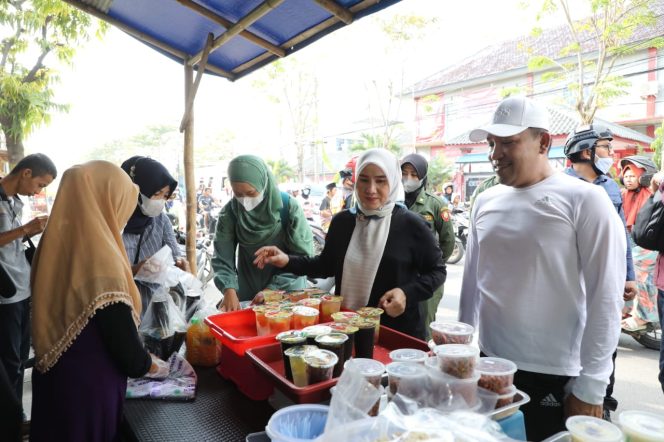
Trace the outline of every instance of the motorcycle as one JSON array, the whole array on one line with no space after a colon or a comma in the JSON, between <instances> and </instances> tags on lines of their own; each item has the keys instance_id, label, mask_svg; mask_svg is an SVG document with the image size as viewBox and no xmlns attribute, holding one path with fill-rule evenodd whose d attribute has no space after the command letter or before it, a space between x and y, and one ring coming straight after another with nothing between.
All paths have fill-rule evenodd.
<instances>
[{"instance_id":1,"label":"motorcycle","mask_svg":"<svg viewBox=\"0 0 664 442\"><path fill-rule=\"evenodd\" d=\"M326 234L322 227L312 220L308 220L309 226L312 232L313 240L314 252L314 256L319 255L322 251L324 247Z\"/></svg>"},{"instance_id":2,"label":"motorcycle","mask_svg":"<svg viewBox=\"0 0 664 442\"><path fill-rule=\"evenodd\" d=\"M446 262L449 264L456 264L461 260L465 252L469 222L468 215L466 211L459 209L452 209L452 221L454 226L455 236L455 243L454 250Z\"/></svg>"},{"instance_id":3,"label":"motorcycle","mask_svg":"<svg viewBox=\"0 0 664 442\"><path fill-rule=\"evenodd\" d=\"M203 290L212 279L214 275L211 265L212 253L212 240L211 236L201 231L197 231L196 248L196 254L197 278L203 285ZM171 213L167 213L172 223L176 240L180 248L181 255L186 257L186 235L180 230L178 221L176 216L172 215Z\"/></svg>"},{"instance_id":4,"label":"motorcycle","mask_svg":"<svg viewBox=\"0 0 664 442\"><path fill-rule=\"evenodd\" d=\"M622 332L630 336L644 347L655 350L660 350L662 332L660 324L648 322L644 330L630 331L622 329Z\"/></svg>"}]
</instances>

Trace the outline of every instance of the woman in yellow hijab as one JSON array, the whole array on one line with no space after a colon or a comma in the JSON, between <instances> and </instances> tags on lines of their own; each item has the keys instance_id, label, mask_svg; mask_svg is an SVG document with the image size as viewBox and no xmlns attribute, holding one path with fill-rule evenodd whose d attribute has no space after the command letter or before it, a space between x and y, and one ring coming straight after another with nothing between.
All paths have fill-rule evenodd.
<instances>
[{"instance_id":1,"label":"woman in yellow hijab","mask_svg":"<svg viewBox=\"0 0 664 442\"><path fill-rule=\"evenodd\" d=\"M46 229L41 239L32 267L32 329L36 363L33 373L33 392L31 441L110 441L116 438L121 418L127 377L139 377L156 370L157 366L150 354L145 351L137 333L138 318L141 310L141 299L135 284L122 240L122 230L136 206L138 190L125 172L110 162L93 161L70 168L64 173Z\"/></svg>"}]
</instances>

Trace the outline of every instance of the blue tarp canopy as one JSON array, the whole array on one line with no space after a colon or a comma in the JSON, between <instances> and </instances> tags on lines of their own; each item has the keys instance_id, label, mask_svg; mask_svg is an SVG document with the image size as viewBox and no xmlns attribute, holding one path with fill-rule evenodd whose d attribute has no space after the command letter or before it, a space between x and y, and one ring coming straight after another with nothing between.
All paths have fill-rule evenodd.
<instances>
[{"instance_id":1,"label":"blue tarp canopy","mask_svg":"<svg viewBox=\"0 0 664 442\"><path fill-rule=\"evenodd\" d=\"M201 61L209 37L211 50L206 66L206 71L235 80L277 59L291 54L339 28L396 3L401 0L152 0L64 0L69 3L121 29L155 49L178 61L195 67Z\"/></svg>"},{"instance_id":2,"label":"blue tarp canopy","mask_svg":"<svg viewBox=\"0 0 664 442\"><path fill-rule=\"evenodd\" d=\"M463 155L456 159L457 164L477 163L488 162L488 153L477 153L473 154L469 154ZM565 158L563 150L563 146L554 146L550 148L548 157L551 159Z\"/></svg>"}]
</instances>

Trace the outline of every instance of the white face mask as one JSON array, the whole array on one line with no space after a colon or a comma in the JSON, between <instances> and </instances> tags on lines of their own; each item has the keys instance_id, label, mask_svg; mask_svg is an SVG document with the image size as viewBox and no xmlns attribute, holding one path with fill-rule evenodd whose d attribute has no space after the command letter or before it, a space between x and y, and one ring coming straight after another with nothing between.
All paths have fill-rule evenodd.
<instances>
[{"instance_id":1,"label":"white face mask","mask_svg":"<svg viewBox=\"0 0 664 442\"><path fill-rule=\"evenodd\" d=\"M604 174L607 174L612 166L613 166L613 158L610 157L602 158L595 156L595 167Z\"/></svg>"},{"instance_id":2,"label":"white face mask","mask_svg":"<svg viewBox=\"0 0 664 442\"><path fill-rule=\"evenodd\" d=\"M262 202L264 197L264 193L260 192L257 196L253 197L236 197L237 201L244 207L247 212L251 211L255 208Z\"/></svg>"},{"instance_id":3,"label":"white face mask","mask_svg":"<svg viewBox=\"0 0 664 442\"><path fill-rule=\"evenodd\" d=\"M405 193L409 193L413 192L416 190L422 185L422 180L404 178L402 181Z\"/></svg>"},{"instance_id":4,"label":"white face mask","mask_svg":"<svg viewBox=\"0 0 664 442\"><path fill-rule=\"evenodd\" d=\"M140 194L141 200L139 204L140 209L142 213L146 216L151 217L155 217L159 215L163 210L165 206L166 200L164 199L153 200L142 194Z\"/></svg>"}]
</instances>

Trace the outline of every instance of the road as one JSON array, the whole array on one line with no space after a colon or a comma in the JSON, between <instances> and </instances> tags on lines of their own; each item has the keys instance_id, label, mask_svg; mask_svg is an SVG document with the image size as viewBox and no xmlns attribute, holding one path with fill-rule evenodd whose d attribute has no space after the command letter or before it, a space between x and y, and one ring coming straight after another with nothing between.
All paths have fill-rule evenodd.
<instances>
[{"instance_id":1,"label":"road","mask_svg":"<svg viewBox=\"0 0 664 442\"><path fill-rule=\"evenodd\" d=\"M658 352L645 348L624 333L620 338L616 368L616 382L613 396L619 401L618 413L623 410L636 409L653 412L662 415L664 414L664 394L657 379L658 371ZM447 280L445 284L444 296L437 313L437 319L456 320L457 316L463 269L463 259L460 263L447 266Z\"/></svg>"}]
</instances>

